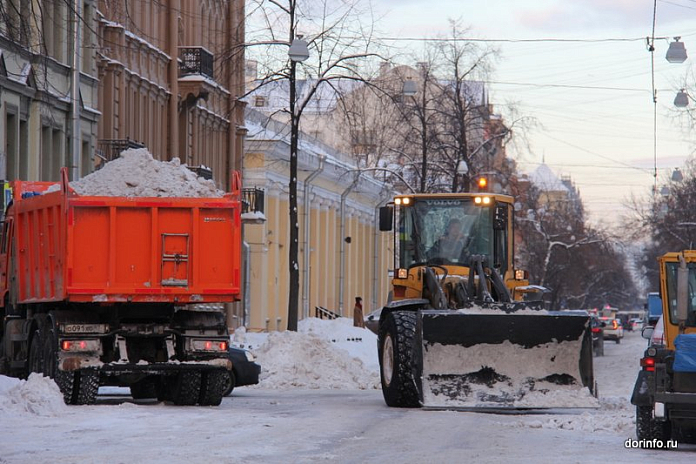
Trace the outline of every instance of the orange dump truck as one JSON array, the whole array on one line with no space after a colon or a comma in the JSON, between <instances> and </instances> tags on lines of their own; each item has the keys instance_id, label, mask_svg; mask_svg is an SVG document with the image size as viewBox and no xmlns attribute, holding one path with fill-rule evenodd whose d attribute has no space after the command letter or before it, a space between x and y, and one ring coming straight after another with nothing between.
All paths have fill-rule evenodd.
<instances>
[{"instance_id":1,"label":"orange dump truck","mask_svg":"<svg viewBox=\"0 0 696 464\"><path fill-rule=\"evenodd\" d=\"M185 405L218 405L222 399L223 387L231 367L227 351L229 339L225 315L219 304L240 300L241 209L239 176L235 174L232 191L220 198L163 198L80 196L70 188L64 168L61 183L15 181L12 186L13 200L7 208L0 245L0 284L2 328L0 335L0 374L24 377L35 371L54 378L68 404L93 404L99 385L130 386L133 398L155 397Z\"/></svg>"}]
</instances>

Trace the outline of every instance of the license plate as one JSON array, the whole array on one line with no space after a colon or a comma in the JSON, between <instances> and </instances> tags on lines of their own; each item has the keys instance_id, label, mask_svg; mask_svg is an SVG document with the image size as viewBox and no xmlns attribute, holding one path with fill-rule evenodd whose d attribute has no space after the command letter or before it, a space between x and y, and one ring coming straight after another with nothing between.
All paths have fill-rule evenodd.
<instances>
[{"instance_id":1,"label":"license plate","mask_svg":"<svg viewBox=\"0 0 696 464\"><path fill-rule=\"evenodd\" d=\"M107 333L107 324L62 324L62 332L66 334L99 333Z\"/></svg>"}]
</instances>

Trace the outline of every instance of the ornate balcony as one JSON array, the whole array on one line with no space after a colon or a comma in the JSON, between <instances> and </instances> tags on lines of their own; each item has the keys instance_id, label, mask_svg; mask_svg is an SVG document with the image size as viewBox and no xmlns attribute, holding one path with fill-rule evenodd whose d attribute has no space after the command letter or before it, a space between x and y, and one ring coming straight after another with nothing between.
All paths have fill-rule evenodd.
<instances>
[{"instance_id":1,"label":"ornate balcony","mask_svg":"<svg viewBox=\"0 0 696 464\"><path fill-rule=\"evenodd\" d=\"M202 75L213 79L213 71L214 55L203 47L179 47L179 77L182 77L190 75Z\"/></svg>"}]
</instances>

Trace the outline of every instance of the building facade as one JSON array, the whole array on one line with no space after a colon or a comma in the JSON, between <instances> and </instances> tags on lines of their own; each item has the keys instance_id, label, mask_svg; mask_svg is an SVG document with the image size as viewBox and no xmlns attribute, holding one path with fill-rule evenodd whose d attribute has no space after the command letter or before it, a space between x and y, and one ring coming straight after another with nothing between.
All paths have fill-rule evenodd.
<instances>
[{"instance_id":1,"label":"building facade","mask_svg":"<svg viewBox=\"0 0 696 464\"><path fill-rule=\"evenodd\" d=\"M356 297L362 297L365 314L386 304L390 282L388 270L393 267L393 252L389 234L380 233L378 229L378 208L392 198L393 191L369 173L359 172L354 165L341 160L346 156L302 134L298 155L299 173L298 178L300 300L300 318L317 315L317 306L343 316L352 317ZM271 119L259 112L248 110L247 115L248 134L245 149L244 185L265 189L265 220L246 224L244 234L249 247L250 276L246 290L249 310L245 324L250 330L284 330L287 326L289 270L288 264L289 222L288 182L289 176L289 138L286 124Z\"/></svg>"},{"instance_id":2,"label":"building facade","mask_svg":"<svg viewBox=\"0 0 696 464\"><path fill-rule=\"evenodd\" d=\"M96 30L96 2L91 0L80 1L77 14L84 19L76 21L76 13L68 2L53 0L30 1L22 0L0 0L0 178L7 180L19 179L36 180L59 180L61 166L70 167L71 178L76 178L91 170L93 154L97 143L97 129L100 113L98 106L98 81L94 30Z\"/></svg>"},{"instance_id":3,"label":"building facade","mask_svg":"<svg viewBox=\"0 0 696 464\"><path fill-rule=\"evenodd\" d=\"M167 0L156 2L145 0L100 0L99 5L99 97L103 116L99 124L100 154L108 159L121 147L134 143L146 146L157 159L167 160L177 157L190 166L204 166L212 170L213 178L221 189L228 189L230 169L241 169L244 131L243 122L243 103L238 99L244 92L244 2L240 0Z\"/></svg>"}]
</instances>

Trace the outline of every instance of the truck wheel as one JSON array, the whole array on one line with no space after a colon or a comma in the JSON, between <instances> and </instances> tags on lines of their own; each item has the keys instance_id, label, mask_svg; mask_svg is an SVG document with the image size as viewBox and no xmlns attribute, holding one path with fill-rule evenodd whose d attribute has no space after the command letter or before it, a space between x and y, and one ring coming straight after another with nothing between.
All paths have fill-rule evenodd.
<instances>
[{"instance_id":1,"label":"truck wheel","mask_svg":"<svg viewBox=\"0 0 696 464\"><path fill-rule=\"evenodd\" d=\"M636 406L636 435L639 440L647 439L645 440L652 439L652 408L645 406Z\"/></svg>"},{"instance_id":2,"label":"truck wheel","mask_svg":"<svg viewBox=\"0 0 696 464\"><path fill-rule=\"evenodd\" d=\"M95 369L82 369L75 376L75 380L78 388L74 389L73 404L80 405L90 405L95 404L99 386L99 372Z\"/></svg>"},{"instance_id":3,"label":"truck wheel","mask_svg":"<svg viewBox=\"0 0 696 464\"><path fill-rule=\"evenodd\" d=\"M620 344L621 343L621 339L619 338L616 339L616 344Z\"/></svg>"},{"instance_id":4,"label":"truck wheel","mask_svg":"<svg viewBox=\"0 0 696 464\"><path fill-rule=\"evenodd\" d=\"M32 338L29 352L28 367L28 372L43 373L43 344L41 343L41 339L40 332L36 330Z\"/></svg>"},{"instance_id":5,"label":"truck wheel","mask_svg":"<svg viewBox=\"0 0 696 464\"><path fill-rule=\"evenodd\" d=\"M73 404L73 393L75 389L75 373L63 371L58 369L58 342L54 332L52 331L44 338L44 371L45 375L54 380L63 394L65 403L68 404Z\"/></svg>"},{"instance_id":6,"label":"truck wheel","mask_svg":"<svg viewBox=\"0 0 696 464\"><path fill-rule=\"evenodd\" d=\"M414 344L416 321L416 313L409 311L395 311L387 315L380 330L379 343L379 356L382 391L386 404L391 407L419 407L418 394L415 382L413 366Z\"/></svg>"},{"instance_id":7,"label":"truck wheel","mask_svg":"<svg viewBox=\"0 0 696 464\"><path fill-rule=\"evenodd\" d=\"M636 434L638 439L665 441L671 439L671 425L669 421L658 421L653 419L652 414L652 407L648 406L636 406Z\"/></svg>"},{"instance_id":8,"label":"truck wheel","mask_svg":"<svg viewBox=\"0 0 696 464\"><path fill-rule=\"evenodd\" d=\"M201 376L201 383L199 399L199 404L203 406L216 406L220 405L224 395L225 385L229 378L229 376L226 370L204 371Z\"/></svg>"},{"instance_id":9,"label":"truck wheel","mask_svg":"<svg viewBox=\"0 0 696 464\"><path fill-rule=\"evenodd\" d=\"M235 375L233 370L230 370L224 383L223 396L229 396L232 392L235 387L236 379Z\"/></svg>"},{"instance_id":10,"label":"truck wheel","mask_svg":"<svg viewBox=\"0 0 696 464\"><path fill-rule=\"evenodd\" d=\"M177 405L194 405L198 402L201 388L201 371L183 371L178 374L174 382L172 394L172 401Z\"/></svg>"}]
</instances>

